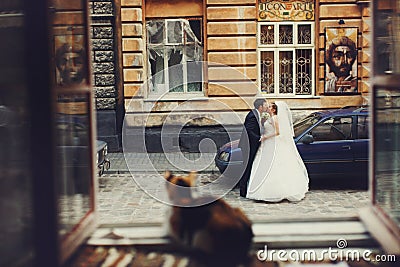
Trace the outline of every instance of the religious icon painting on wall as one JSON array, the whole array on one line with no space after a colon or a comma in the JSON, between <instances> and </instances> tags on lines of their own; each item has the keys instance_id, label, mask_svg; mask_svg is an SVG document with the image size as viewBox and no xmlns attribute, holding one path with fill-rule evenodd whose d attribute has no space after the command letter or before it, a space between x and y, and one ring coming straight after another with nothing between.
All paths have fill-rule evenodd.
<instances>
[{"instance_id":1,"label":"religious icon painting on wall","mask_svg":"<svg viewBox=\"0 0 400 267\"><path fill-rule=\"evenodd\" d=\"M325 28L325 94L335 94L358 93L357 53L358 54L357 46L358 28L356 27L334 27L330 28Z\"/></svg>"},{"instance_id":2,"label":"religious icon painting on wall","mask_svg":"<svg viewBox=\"0 0 400 267\"><path fill-rule=\"evenodd\" d=\"M67 87L84 84L87 80L87 60L85 40L82 27L70 26L58 28L55 32L54 41L54 56L56 72L56 82L58 86Z\"/></svg>"}]
</instances>

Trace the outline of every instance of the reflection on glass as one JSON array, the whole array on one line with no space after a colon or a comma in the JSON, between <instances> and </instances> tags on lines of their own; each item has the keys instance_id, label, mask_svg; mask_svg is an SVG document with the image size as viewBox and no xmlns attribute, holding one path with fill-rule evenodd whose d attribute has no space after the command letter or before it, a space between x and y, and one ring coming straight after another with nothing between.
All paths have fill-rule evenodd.
<instances>
[{"instance_id":1,"label":"reflection on glass","mask_svg":"<svg viewBox=\"0 0 400 267\"><path fill-rule=\"evenodd\" d=\"M84 81L86 74L87 76L84 62L86 57L84 48L81 46L72 45L68 43L64 43L56 49L56 54L55 58L57 70L57 84L61 85L65 85L78 84Z\"/></svg>"},{"instance_id":2,"label":"reflection on glass","mask_svg":"<svg viewBox=\"0 0 400 267\"><path fill-rule=\"evenodd\" d=\"M374 33L375 35L375 40L374 47L375 45L374 69L375 75L385 74L400 73L399 51L400 47L400 5L398 0L385 1L379 0L374 4L376 5L374 25L375 29Z\"/></svg>"},{"instance_id":3,"label":"reflection on glass","mask_svg":"<svg viewBox=\"0 0 400 267\"><path fill-rule=\"evenodd\" d=\"M90 141L89 100L86 95L59 95L58 99L57 108L56 126L57 130L57 168L59 180L59 217L61 226L60 234L63 235L69 232L85 215L91 208L90 196L91 190L91 166L90 162L91 158Z\"/></svg>"},{"instance_id":4,"label":"reflection on glass","mask_svg":"<svg viewBox=\"0 0 400 267\"><path fill-rule=\"evenodd\" d=\"M18 261L22 265L31 266L34 257L33 242L34 221L33 214L33 197L32 178L30 166L30 153L34 153L29 150L31 142L29 119L28 90L26 82L24 31L25 33L23 6L23 2L18 0L10 1L1 0L0 5L0 121L0 220L0 266L14 266Z\"/></svg>"},{"instance_id":5,"label":"reflection on glass","mask_svg":"<svg viewBox=\"0 0 400 267\"><path fill-rule=\"evenodd\" d=\"M377 89L375 107L376 111L375 122L375 163L375 202L400 226L400 137L400 90L388 89Z\"/></svg>"},{"instance_id":6,"label":"reflection on glass","mask_svg":"<svg viewBox=\"0 0 400 267\"><path fill-rule=\"evenodd\" d=\"M72 0L74 1L53 1L54 12L53 15L53 35L54 54L55 76L56 83L58 86L67 87L88 83L88 72L86 44L86 29L83 8L84 1Z\"/></svg>"}]
</instances>

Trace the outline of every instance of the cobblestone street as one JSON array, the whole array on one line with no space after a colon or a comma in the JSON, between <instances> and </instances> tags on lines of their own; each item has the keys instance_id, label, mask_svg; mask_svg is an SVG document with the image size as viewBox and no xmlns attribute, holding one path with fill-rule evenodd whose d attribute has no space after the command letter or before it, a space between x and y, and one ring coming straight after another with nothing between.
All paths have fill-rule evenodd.
<instances>
[{"instance_id":1,"label":"cobblestone street","mask_svg":"<svg viewBox=\"0 0 400 267\"><path fill-rule=\"evenodd\" d=\"M224 199L233 206L242 208L252 221L256 221L261 220L266 221L285 220L289 220L297 218L305 219L310 218L327 218L348 217L357 216L359 208L366 206L369 202L369 192L365 191L349 190L310 190L303 201L296 203L292 203L285 201L278 203L271 203L259 202L247 199L241 198L238 189L234 189L224 196ZM148 195L136 184L135 179L147 179L149 174L137 172L131 175L130 173L116 174L106 174L99 178L98 208L101 224L118 223L161 223L165 220L165 215L168 205L161 202ZM219 174L207 173L199 173L200 182L214 179Z\"/></svg>"}]
</instances>

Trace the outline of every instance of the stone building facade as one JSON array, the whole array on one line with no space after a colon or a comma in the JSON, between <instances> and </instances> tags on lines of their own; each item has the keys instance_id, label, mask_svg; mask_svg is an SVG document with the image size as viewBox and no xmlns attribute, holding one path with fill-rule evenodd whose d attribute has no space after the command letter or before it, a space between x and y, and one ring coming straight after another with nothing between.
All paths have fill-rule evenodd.
<instances>
[{"instance_id":1,"label":"stone building facade","mask_svg":"<svg viewBox=\"0 0 400 267\"><path fill-rule=\"evenodd\" d=\"M240 133L240 124L256 97L265 97L272 100L285 100L293 112L295 119L315 110L336 108L367 104L369 91L371 29L369 1L359 0L178 0L171 1L151 0L132 0L92 1L92 8L95 88L97 100L99 132L105 136L118 136L121 125L121 117L125 109L124 127L131 129L144 129L154 149L158 148L163 125L173 125L181 134L171 142L176 146L185 147L189 151L198 149L198 140L208 137L214 140L218 146L228 140L237 138ZM327 90L333 72L326 60L330 43L344 35L355 44L356 56L352 56L351 82L346 80ZM114 117L112 133L109 122L103 116ZM108 42L114 40L113 49L108 50ZM96 51L96 44L103 43L102 50ZM351 55L345 51L340 55L346 59ZM199 67L198 62L209 62ZM234 133L227 139L226 132ZM159 72L168 66L168 71Z\"/></svg>"},{"instance_id":2,"label":"stone building facade","mask_svg":"<svg viewBox=\"0 0 400 267\"><path fill-rule=\"evenodd\" d=\"M121 150L121 137L122 123L124 114L123 99L124 98L121 83L119 61L120 50L118 46L117 34L119 26L116 26L118 22L118 11L115 7L116 2L111 0L90 0L89 6L91 21L91 29L90 29L92 44L92 62L93 86L95 91L97 122L97 131L98 139L106 141L110 150L115 151Z\"/></svg>"}]
</instances>

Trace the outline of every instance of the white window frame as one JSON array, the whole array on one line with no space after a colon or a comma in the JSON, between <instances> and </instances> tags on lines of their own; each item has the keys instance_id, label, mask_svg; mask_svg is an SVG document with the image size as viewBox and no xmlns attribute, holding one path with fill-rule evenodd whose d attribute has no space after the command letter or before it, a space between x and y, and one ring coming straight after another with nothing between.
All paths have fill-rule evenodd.
<instances>
[{"instance_id":1,"label":"white window frame","mask_svg":"<svg viewBox=\"0 0 400 267\"><path fill-rule=\"evenodd\" d=\"M297 22L259 22L257 26L257 56L258 64L257 62L258 74L258 86L261 93L266 96L270 97L311 98L315 96L315 88L316 82L315 78L316 74L315 61L315 22L310 22L301 21ZM297 49L310 49L312 58L311 67L311 77L312 81L311 88L311 93L308 95L304 95L296 94L295 82L296 80L296 67L295 62ZM293 93L279 93L279 52L284 51L293 51ZM270 51L274 52L274 93L261 92L261 66L260 62L261 58L261 51ZM291 25L293 28L293 44L279 44L279 25ZM298 44L298 25L311 25L311 44ZM266 25L273 25L274 29L274 44L261 44L261 27Z\"/></svg>"},{"instance_id":2,"label":"white window frame","mask_svg":"<svg viewBox=\"0 0 400 267\"><path fill-rule=\"evenodd\" d=\"M165 55L168 46L182 46L182 72L186 75L183 75L183 92L173 92L169 91L169 77L168 58L164 56L164 89L160 90L148 90L150 96L168 95L170 96L193 95L204 96L204 83L201 84L201 91L191 92L188 91L187 80L188 71L187 66L187 57L185 51L185 36L184 27L182 19L154 19L154 21L164 21L164 25L163 46L163 51ZM168 26L167 26L169 22L176 22L176 21L180 22L182 30L182 38L181 43L172 43L168 42ZM151 44L147 40L147 46L157 45L155 44ZM202 80L204 80L204 71L202 71ZM151 73L146 74L151 76ZM200 22L202 20L199 18Z\"/></svg>"}]
</instances>

